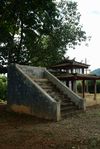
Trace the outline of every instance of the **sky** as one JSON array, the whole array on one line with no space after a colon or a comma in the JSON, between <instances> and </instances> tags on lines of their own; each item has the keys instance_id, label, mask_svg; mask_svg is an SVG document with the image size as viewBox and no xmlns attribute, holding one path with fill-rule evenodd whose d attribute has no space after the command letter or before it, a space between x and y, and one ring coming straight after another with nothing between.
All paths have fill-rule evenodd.
<instances>
[{"instance_id":1,"label":"sky","mask_svg":"<svg viewBox=\"0 0 100 149\"><path fill-rule=\"evenodd\" d=\"M71 49L70 49L67 51L67 55L71 58L69 59L76 58L74 59L80 62L85 62L85 58L86 60L88 62L86 63L92 65L89 68L91 71L95 69L100 68L100 0L74 0L72 1L77 1L78 5L78 9L81 14L81 22L80 22L83 26L83 30L86 31L87 35L87 36L91 36L91 41L87 43L90 45L88 47L83 44L81 46L77 46L75 50Z\"/></svg>"}]
</instances>

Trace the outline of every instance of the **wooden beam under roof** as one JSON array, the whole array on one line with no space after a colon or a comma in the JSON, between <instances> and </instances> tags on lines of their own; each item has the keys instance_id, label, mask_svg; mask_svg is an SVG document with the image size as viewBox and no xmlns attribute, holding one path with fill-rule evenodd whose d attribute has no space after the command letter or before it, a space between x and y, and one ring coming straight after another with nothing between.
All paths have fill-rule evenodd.
<instances>
[{"instance_id":1,"label":"wooden beam under roof","mask_svg":"<svg viewBox=\"0 0 100 149\"><path fill-rule=\"evenodd\" d=\"M70 74L62 75L64 74L56 76L57 78L64 81L69 80L100 80L100 76L92 75L78 74L74 73L76 74Z\"/></svg>"}]
</instances>

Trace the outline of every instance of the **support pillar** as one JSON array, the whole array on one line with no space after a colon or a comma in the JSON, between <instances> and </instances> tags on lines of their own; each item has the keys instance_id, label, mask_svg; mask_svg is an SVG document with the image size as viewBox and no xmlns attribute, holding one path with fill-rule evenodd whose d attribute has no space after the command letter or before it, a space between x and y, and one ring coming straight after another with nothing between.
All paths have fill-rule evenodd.
<instances>
[{"instance_id":1,"label":"support pillar","mask_svg":"<svg viewBox=\"0 0 100 149\"><path fill-rule=\"evenodd\" d=\"M84 68L82 68L82 74L84 74Z\"/></svg>"},{"instance_id":2,"label":"support pillar","mask_svg":"<svg viewBox=\"0 0 100 149\"><path fill-rule=\"evenodd\" d=\"M86 91L88 94L88 81L86 81Z\"/></svg>"},{"instance_id":3,"label":"support pillar","mask_svg":"<svg viewBox=\"0 0 100 149\"><path fill-rule=\"evenodd\" d=\"M73 90L76 94L77 92L77 84L75 79L73 82Z\"/></svg>"},{"instance_id":4,"label":"support pillar","mask_svg":"<svg viewBox=\"0 0 100 149\"><path fill-rule=\"evenodd\" d=\"M83 80L82 83L82 88L83 94L83 98L85 98L85 80Z\"/></svg>"}]
</instances>

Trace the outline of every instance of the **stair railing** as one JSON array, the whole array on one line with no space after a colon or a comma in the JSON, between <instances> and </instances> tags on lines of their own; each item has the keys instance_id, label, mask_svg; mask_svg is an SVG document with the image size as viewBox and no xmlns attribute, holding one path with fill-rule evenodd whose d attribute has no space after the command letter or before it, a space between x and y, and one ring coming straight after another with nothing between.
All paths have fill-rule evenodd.
<instances>
[{"instance_id":1,"label":"stair railing","mask_svg":"<svg viewBox=\"0 0 100 149\"><path fill-rule=\"evenodd\" d=\"M57 89L58 87L59 89L60 90L66 95L70 98L71 101L75 103L75 105L77 105L79 109L87 110L86 109L86 100L79 96L65 85L63 84L65 83L63 83L53 75L46 69L45 70L45 77L47 77L55 86L56 84Z\"/></svg>"}]
</instances>

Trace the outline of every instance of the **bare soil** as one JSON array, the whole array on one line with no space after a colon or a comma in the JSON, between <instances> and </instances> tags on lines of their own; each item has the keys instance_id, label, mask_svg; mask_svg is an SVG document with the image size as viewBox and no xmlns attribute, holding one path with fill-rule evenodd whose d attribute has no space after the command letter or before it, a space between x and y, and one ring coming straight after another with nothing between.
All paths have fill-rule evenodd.
<instances>
[{"instance_id":1,"label":"bare soil","mask_svg":"<svg viewBox=\"0 0 100 149\"><path fill-rule=\"evenodd\" d=\"M85 93L86 105L88 107L99 104L100 106L100 93L97 93L96 95L96 99L94 99L94 94L90 93L92 94L88 93ZM80 94L78 95L82 97L82 94Z\"/></svg>"},{"instance_id":2,"label":"bare soil","mask_svg":"<svg viewBox=\"0 0 100 149\"><path fill-rule=\"evenodd\" d=\"M68 117L58 122L54 122L36 118L36 117L31 116L23 114L20 114L12 112L8 112L7 107L6 105L1 104L0 107L0 149L100 149L100 105L95 106L90 108L88 108L86 112L83 112L73 116Z\"/></svg>"}]
</instances>

